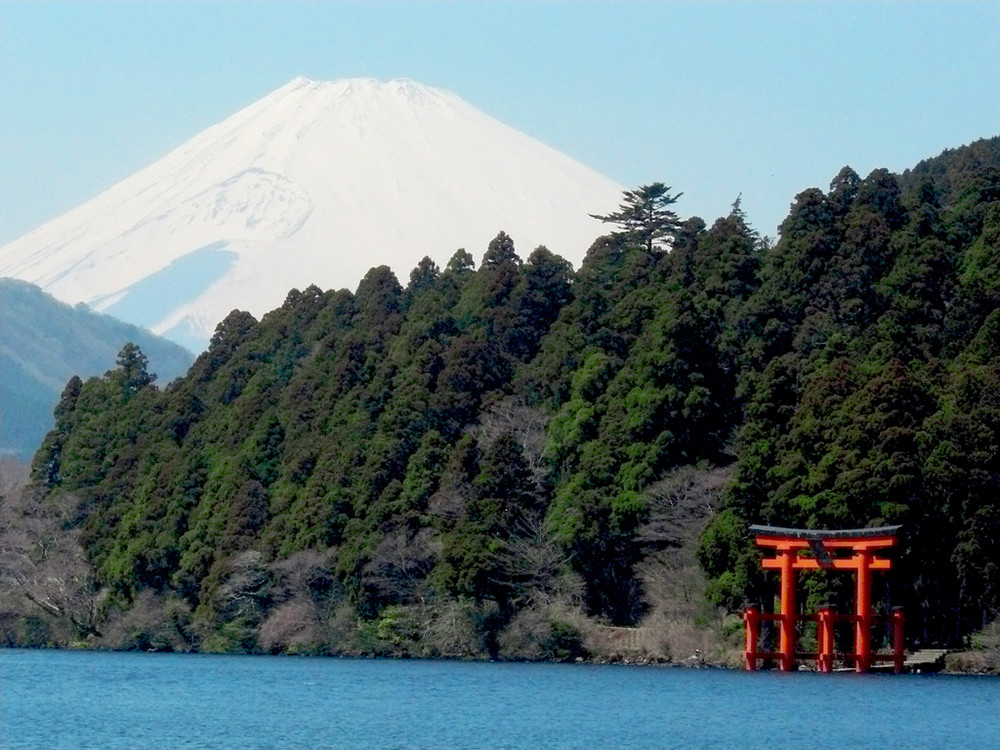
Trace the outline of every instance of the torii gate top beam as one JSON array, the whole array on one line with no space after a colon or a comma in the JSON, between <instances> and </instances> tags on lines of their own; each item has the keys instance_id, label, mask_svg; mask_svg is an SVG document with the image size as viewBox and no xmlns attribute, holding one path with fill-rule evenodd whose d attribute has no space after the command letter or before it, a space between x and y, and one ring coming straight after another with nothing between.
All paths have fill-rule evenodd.
<instances>
[{"instance_id":1,"label":"torii gate top beam","mask_svg":"<svg viewBox=\"0 0 1000 750\"><path fill-rule=\"evenodd\" d=\"M852 549L858 551L894 546L897 541L896 534L901 527L899 525L860 529L818 530L798 529L757 525L751 525L749 530L756 535L756 543L761 546L787 550L824 548L829 549Z\"/></svg>"},{"instance_id":2,"label":"torii gate top beam","mask_svg":"<svg viewBox=\"0 0 1000 750\"><path fill-rule=\"evenodd\" d=\"M870 528L852 529L816 529L818 530L780 527L754 524L748 527L751 532L769 537L782 537L809 540L823 540L865 538L886 536L896 534L902 525L894 525Z\"/></svg>"}]
</instances>

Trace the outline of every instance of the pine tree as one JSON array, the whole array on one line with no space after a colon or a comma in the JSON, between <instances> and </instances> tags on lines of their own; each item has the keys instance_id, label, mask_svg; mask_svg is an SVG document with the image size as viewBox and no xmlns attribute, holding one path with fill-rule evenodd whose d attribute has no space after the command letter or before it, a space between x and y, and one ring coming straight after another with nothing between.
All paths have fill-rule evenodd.
<instances>
[{"instance_id":1,"label":"pine tree","mask_svg":"<svg viewBox=\"0 0 1000 750\"><path fill-rule=\"evenodd\" d=\"M683 194L670 195L669 188L659 181L636 189L624 191L624 198L617 212L605 215L589 214L594 218L606 223L613 223L620 227L622 231L616 232L611 236L623 236L628 239L641 242L650 253L654 247L664 247L669 245L668 238L672 238L680 223L678 215L668 208Z\"/></svg>"}]
</instances>

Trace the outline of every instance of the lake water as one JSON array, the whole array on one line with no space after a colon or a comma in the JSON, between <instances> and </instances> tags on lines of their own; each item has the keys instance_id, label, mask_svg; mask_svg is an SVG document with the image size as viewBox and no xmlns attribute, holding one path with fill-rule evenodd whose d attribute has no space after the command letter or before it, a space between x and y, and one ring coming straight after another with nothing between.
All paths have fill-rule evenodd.
<instances>
[{"instance_id":1,"label":"lake water","mask_svg":"<svg viewBox=\"0 0 1000 750\"><path fill-rule=\"evenodd\" d=\"M984 749L1000 747L1000 682L997 678L909 675L795 674L626 666L525 664L43 651L0 650L0 747L6 749L182 749L489 748L775 748Z\"/></svg>"}]
</instances>

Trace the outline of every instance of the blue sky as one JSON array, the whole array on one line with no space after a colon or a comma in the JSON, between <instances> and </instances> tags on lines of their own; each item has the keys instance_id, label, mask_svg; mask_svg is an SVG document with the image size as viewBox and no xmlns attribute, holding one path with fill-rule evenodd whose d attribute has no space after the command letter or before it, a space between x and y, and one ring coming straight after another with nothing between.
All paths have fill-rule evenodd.
<instances>
[{"instance_id":1,"label":"blue sky","mask_svg":"<svg viewBox=\"0 0 1000 750\"><path fill-rule=\"evenodd\" d=\"M158 158L200 131L302 74L315 79L407 77L450 90L485 112L547 143L628 187L660 180L685 194L675 207L682 216L699 215L709 222L726 213L738 194L755 228L772 237L796 193L810 186L825 187L845 163L864 175L878 166L900 171L945 149L1000 133L1000 2L346 2L26 2L0 1L0 242L5 242L65 212Z\"/></svg>"}]
</instances>

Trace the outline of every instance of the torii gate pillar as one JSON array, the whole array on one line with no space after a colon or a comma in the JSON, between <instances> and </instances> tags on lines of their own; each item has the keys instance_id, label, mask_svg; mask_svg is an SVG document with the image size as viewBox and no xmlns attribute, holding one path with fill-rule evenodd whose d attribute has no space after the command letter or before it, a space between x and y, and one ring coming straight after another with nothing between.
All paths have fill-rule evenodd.
<instances>
[{"instance_id":1,"label":"torii gate pillar","mask_svg":"<svg viewBox=\"0 0 1000 750\"><path fill-rule=\"evenodd\" d=\"M872 572L891 569L891 560L875 556L874 551L895 545L898 526L848 530L805 530L753 525L749 529L755 533L757 546L774 548L776 556L762 560L762 568L780 570L780 613L775 615L762 614L756 607L748 607L745 613L746 627L746 669L755 671L758 658L777 657L782 671L795 669L798 620L817 621L819 653L803 655L816 659L818 671L831 671L833 661L833 623L840 621L852 622L854 626L854 652L844 657L853 661L857 672L866 672L872 667L871 629L872 625L871 596ZM799 616L796 603L796 571L819 569L844 570L854 571L856 582L854 615L838 615L829 607L824 607L815 615ZM757 652L759 622L776 619L779 623L779 650L773 654ZM897 672L902 671L903 651L903 613L897 609L892 614L894 652L888 659L893 661ZM849 557L835 557L836 553L849 550L854 554Z\"/></svg>"},{"instance_id":2,"label":"torii gate pillar","mask_svg":"<svg viewBox=\"0 0 1000 750\"><path fill-rule=\"evenodd\" d=\"M792 669L794 665L796 649L797 608L796 597L796 570L794 566L795 554L790 550L785 549L779 554L778 559L781 575L780 598L780 623L779 650L781 655L780 664L781 671L787 671Z\"/></svg>"}]
</instances>

